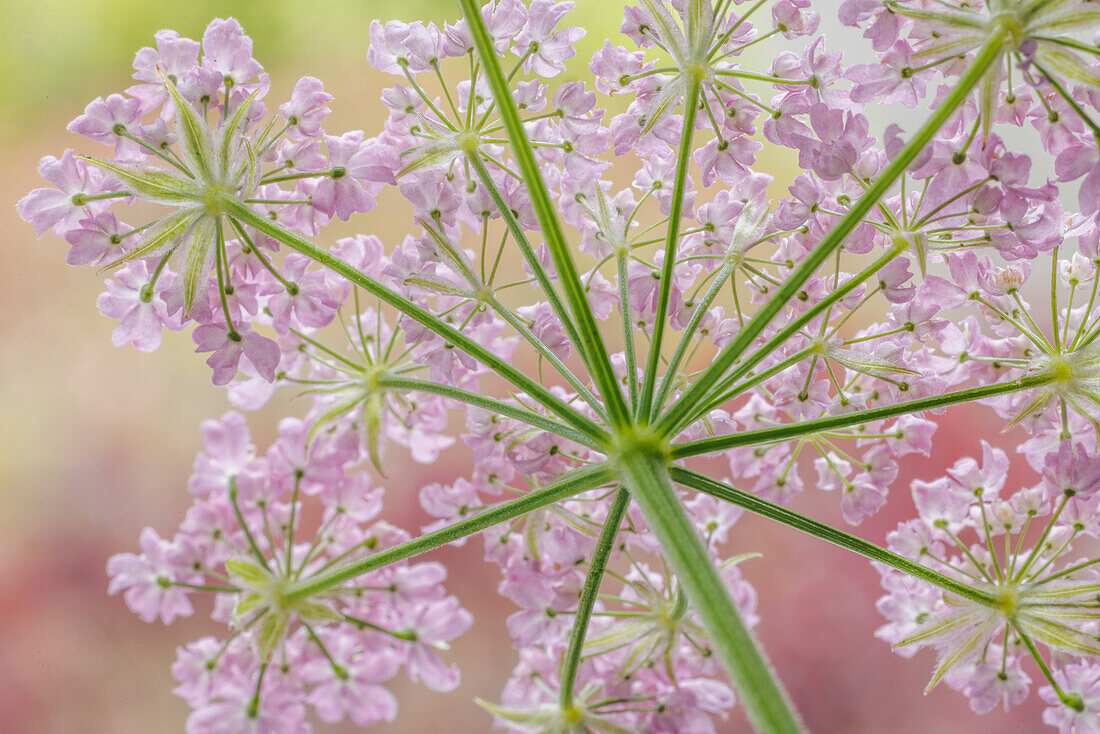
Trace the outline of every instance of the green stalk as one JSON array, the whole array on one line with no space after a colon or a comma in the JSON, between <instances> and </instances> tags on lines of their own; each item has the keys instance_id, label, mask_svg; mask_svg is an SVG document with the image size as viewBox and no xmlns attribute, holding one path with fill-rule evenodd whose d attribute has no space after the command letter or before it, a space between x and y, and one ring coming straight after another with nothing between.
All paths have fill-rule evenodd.
<instances>
[{"instance_id":1,"label":"green stalk","mask_svg":"<svg viewBox=\"0 0 1100 734\"><path fill-rule=\"evenodd\" d=\"M972 588L967 584L951 578L867 541L809 518L718 481L675 465L669 470L674 481L783 524L928 582L953 594L987 605L995 602L993 597Z\"/></svg>"},{"instance_id":2,"label":"green stalk","mask_svg":"<svg viewBox=\"0 0 1100 734\"><path fill-rule=\"evenodd\" d=\"M497 58L477 0L460 0L461 5L499 112L512 145L512 149L527 186L527 191L565 292L580 339L577 343L578 350L587 357L589 370L605 402L612 427L624 427L630 423L630 414L618 385L610 360L558 220L555 207L551 201L506 78Z\"/></svg>"},{"instance_id":3,"label":"green stalk","mask_svg":"<svg viewBox=\"0 0 1100 734\"><path fill-rule=\"evenodd\" d=\"M654 403L657 374L660 360L663 337L671 293L675 262L685 195L687 172L691 162L691 146L700 91L700 79L690 75L683 105L683 124L678 152L675 178L667 231L658 300L652 336L636 415L641 423L648 424L652 419L651 413Z\"/></svg>"},{"instance_id":4,"label":"green stalk","mask_svg":"<svg viewBox=\"0 0 1100 734\"><path fill-rule=\"evenodd\" d=\"M600 418L606 420L603 406L599 401L577 377L531 330L523 321L492 296L490 305L497 314L505 321L546 360L593 410Z\"/></svg>"},{"instance_id":5,"label":"green stalk","mask_svg":"<svg viewBox=\"0 0 1100 734\"><path fill-rule=\"evenodd\" d=\"M342 260L260 214L229 196L223 196L219 203L224 213L266 234L335 272L416 321L472 356L555 413L583 434L600 444L606 442L606 434L602 428L523 373L458 330L443 321L426 309L392 291Z\"/></svg>"},{"instance_id":6,"label":"green stalk","mask_svg":"<svg viewBox=\"0 0 1100 734\"><path fill-rule=\"evenodd\" d=\"M731 678L750 721L757 731L769 734L802 733L803 727L764 655L742 619L707 551L674 491L669 477L668 458L656 447L637 439L615 458L616 466L633 499L638 503L678 580L708 633L712 647Z\"/></svg>"},{"instance_id":7,"label":"green stalk","mask_svg":"<svg viewBox=\"0 0 1100 734\"><path fill-rule=\"evenodd\" d=\"M576 676L592 611L599 592L599 588L623 518L630 502L630 494L624 489L620 488L616 493L593 554L572 627L569 647L560 676L560 706L563 711L569 710L573 705L573 698Z\"/></svg>"},{"instance_id":8,"label":"green stalk","mask_svg":"<svg viewBox=\"0 0 1100 734\"><path fill-rule=\"evenodd\" d=\"M629 404L632 410L637 410L638 402L637 363L634 334L634 326L631 322L631 309L629 291L629 281L627 268L629 253L625 248L616 251L616 261L620 302L620 318L623 336Z\"/></svg>"},{"instance_id":9,"label":"green stalk","mask_svg":"<svg viewBox=\"0 0 1100 734\"><path fill-rule=\"evenodd\" d=\"M476 533L500 523L613 481L614 475L608 464L597 464L574 469L542 488L513 500L486 509L470 518L377 553L342 567L303 580L286 588L283 597L288 602L307 598L374 570L419 554Z\"/></svg>"},{"instance_id":10,"label":"green stalk","mask_svg":"<svg viewBox=\"0 0 1100 734\"><path fill-rule=\"evenodd\" d=\"M684 417L705 398L711 385L718 381L737 359L756 339L833 251L840 246L845 238L866 216L920 152L928 145L939 130L965 102L971 92L983 78L993 64L1001 58L1006 40L1010 35L1007 23L997 23L964 74L922 127L903 148L876 180L853 205L746 326L716 357L712 363L670 409L660 418L655 427L660 435L672 435L673 426L681 425Z\"/></svg>"},{"instance_id":11,"label":"green stalk","mask_svg":"<svg viewBox=\"0 0 1100 734\"><path fill-rule=\"evenodd\" d=\"M702 298L697 305L668 363L665 374L660 383L653 403L658 410L662 407L675 381L677 371L698 328L711 304L735 271L733 264L726 260L720 268L718 273Z\"/></svg>"},{"instance_id":12,"label":"green stalk","mask_svg":"<svg viewBox=\"0 0 1100 734\"><path fill-rule=\"evenodd\" d=\"M495 203L502 218L544 294L573 344L577 346L583 361L588 365L588 357L583 351L584 343L577 332L577 328L544 269L541 265L525 234L489 173L481 157L476 153L467 153L466 158ZM558 362L554 366L559 372L598 413L604 409L566 366ZM553 365L557 358L548 357Z\"/></svg>"},{"instance_id":13,"label":"green stalk","mask_svg":"<svg viewBox=\"0 0 1100 734\"><path fill-rule=\"evenodd\" d=\"M588 437L553 419L534 412L522 407L510 404L503 401L448 385L436 383L426 380L388 375L383 375L376 379L378 387L421 392L437 395L523 422L528 425L544 430L601 452L602 448Z\"/></svg>"},{"instance_id":14,"label":"green stalk","mask_svg":"<svg viewBox=\"0 0 1100 734\"><path fill-rule=\"evenodd\" d=\"M673 445L670 452L673 458L677 459L718 452L733 448L776 442L886 419L926 410L930 410L1046 385L1054 381L1054 376L1048 373L1041 373L1013 381L946 393L885 406L795 423L784 424L764 429L702 439Z\"/></svg>"}]
</instances>

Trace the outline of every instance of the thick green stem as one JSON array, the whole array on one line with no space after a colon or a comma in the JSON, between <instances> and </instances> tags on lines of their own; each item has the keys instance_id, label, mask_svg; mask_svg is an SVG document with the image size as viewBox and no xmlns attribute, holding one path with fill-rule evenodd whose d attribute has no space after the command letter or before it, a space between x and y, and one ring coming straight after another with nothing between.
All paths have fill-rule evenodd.
<instances>
[{"instance_id":1,"label":"thick green stem","mask_svg":"<svg viewBox=\"0 0 1100 734\"><path fill-rule=\"evenodd\" d=\"M575 321L579 339L576 346L587 359L590 372L605 402L612 426L623 427L629 423L629 412L619 387L607 352L558 220L555 207L550 198L505 75L499 64L493 44L476 0L459 0L495 101L525 183L545 241L549 249Z\"/></svg>"},{"instance_id":2,"label":"thick green stem","mask_svg":"<svg viewBox=\"0 0 1100 734\"><path fill-rule=\"evenodd\" d=\"M721 577L674 491L670 480L667 457L657 448L647 448L643 443L617 456L615 462L625 484L644 514L679 582L707 631L714 651L729 674L749 718L757 731L775 734L802 732L803 727L764 655L746 626Z\"/></svg>"},{"instance_id":3,"label":"thick green stem","mask_svg":"<svg viewBox=\"0 0 1100 734\"><path fill-rule=\"evenodd\" d=\"M678 150L677 163L669 217L655 319L637 412L638 419L646 425L650 422L654 399L657 375L674 276L674 269L686 188L687 171L691 164L691 147L700 92L700 83L698 78L691 76L684 99L682 131Z\"/></svg>"},{"instance_id":4,"label":"thick green stem","mask_svg":"<svg viewBox=\"0 0 1100 734\"><path fill-rule=\"evenodd\" d=\"M219 203L222 209L227 215L268 235L342 276L447 340L450 344L466 352L558 415L568 423L597 443L604 443L607 434L602 428L510 364L458 330L443 321L426 309L392 291L342 260L260 214L229 196L224 196Z\"/></svg>"},{"instance_id":5,"label":"thick green stem","mask_svg":"<svg viewBox=\"0 0 1100 734\"><path fill-rule=\"evenodd\" d=\"M676 459L718 452L734 448L776 442L870 422L981 399L1046 385L1055 379L1050 373L1041 373L1013 381L952 392L900 403L812 420L780 425L764 429L708 438L673 445L670 454Z\"/></svg>"},{"instance_id":6,"label":"thick green stem","mask_svg":"<svg viewBox=\"0 0 1100 734\"><path fill-rule=\"evenodd\" d=\"M984 604L991 604L996 601L989 595L976 590L967 584L951 578L874 544L727 485L681 467L674 466L670 471L673 480L679 483L806 533L935 585L956 595Z\"/></svg>"},{"instance_id":7,"label":"thick green stem","mask_svg":"<svg viewBox=\"0 0 1100 734\"><path fill-rule=\"evenodd\" d=\"M288 602L312 596L369 572L479 532L500 523L613 481L614 473L607 464L596 464L575 469L542 488L518 498L486 509L472 517L415 539L376 553L368 557L322 574L305 579L287 588L283 596Z\"/></svg>"},{"instance_id":8,"label":"thick green stem","mask_svg":"<svg viewBox=\"0 0 1100 734\"><path fill-rule=\"evenodd\" d=\"M624 489L620 488L616 493L593 554L572 627L569 648L564 661L560 678L560 706L564 711L572 707L576 674L579 664L590 619L607 563L613 549L618 531L630 501L630 494Z\"/></svg>"},{"instance_id":9,"label":"thick green stem","mask_svg":"<svg viewBox=\"0 0 1100 734\"><path fill-rule=\"evenodd\" d=\"M861 222L941 128L965 102L972 90L1001 57L1010 34L1007 24L997 22L965 72L923 126L903 148L876 180L853 205L753 318L717 356L712 363L655 425L661 435L672 435L672 427L678 425L706 396L712 385L719 380L738 358L757 338L827 258Z\"/></svg>"}]
</instances>

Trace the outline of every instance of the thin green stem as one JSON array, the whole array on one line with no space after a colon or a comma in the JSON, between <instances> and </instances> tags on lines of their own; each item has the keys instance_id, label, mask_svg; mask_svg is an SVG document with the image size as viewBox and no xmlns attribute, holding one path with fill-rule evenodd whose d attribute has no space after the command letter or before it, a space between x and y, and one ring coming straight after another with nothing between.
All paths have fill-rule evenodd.
<instances>
[{"instance_id":1,"label":"thin green stem","mask_svg":"<svg viewBox=\"0 0 1100 734\"><path fill-rule=\"evenodd\" d=\"M861 272L845 281L844 285L836 289L781 330L740 364L733 372L717 381L706 395L706 402L673 427L674 434L716 406L713 396L723 397L727 389L767 357L774 354L807 324L845 297L899 254L901 248L900 244L895 244ZM704 378L700 377L696 381L696 385Z\"/></svg>"},{"instance_id":2,"label":"thin green stem","mask_svg":"<svg viewBox=\"0 0 1100 734\"><path fill-rule=\"evenodd\" d=\"M558 415L572 426L598 443L606 441L606 433L602 428L503 359L439 318L426 309L394 292L342 260L258 213L229 196L224 196L220 202L223 210L229 215L301 253L350 281L445 339L448 343L466 352Z\"/></svg>"},{"instance_id":3,"label":"thin green stem","mask_svg":"<svg viewBox=\"0 0 1100 734\"><path fill-rule=\"evenodd\" d=\"M637 410L638 404L637 361L633 325L631 321L631 301L629 292L628 261L629 247L623 244L616 248L616 259L620 305L620 313L624 347L629 404L632 410Z\"/></svg>"},{"instance_id":4,"label":"thin green stem","mask_svg":"<svg viewBox=\"0 0 1100 734\"><path fill-rule=\"evenodd\" d=\"M484 395L448 385L420 379L399 377L385 373L376 379L376 384L381 388L422 392L437 395L517 420L533 427L541 429L596 450L601 450L599 445L593 442L590 438L551 418L531 411Z\"/></svg>"},{"instance_id":5,"label":"thin green stem","mask_svg":"<svg viewBox=\"0 0 1100 734\"><path fill-rule=\"evenodd\" d=\"M991 604L996 600L989 595L976 590L969 585L935 571L881 547L748 493L684 468L674 466L670 471L674 481L788 526L913 576L952 593L982 604Z\"/></svg>"},{"instance_id":6,"label":"thin green stem","mask_svg":"<svg viewBox=\"0 0 1100 734\"><path fill-rule=\"evenodd\" d=\"M1030 654L1048 682L1062 703L1076 711L1080 712L1084 711L1084 704L1079 694L1067 695L1060 687L1029 636L1024 633L1017 624L1013 624L1013 628L1025 644Z\"/></svg>"},{"instance_id":7,"label":"thin green stem","mask_svg":"<svg viewBox=\"0 0 1100 734\"><path fill-rule=\"evenodd\" d=\"M497 207L507 229L511 234L527 264L570 339L577 347L587 365L587 356L583 351L583 344L569 313L543 267L511 208L504 199L501 192L489 173L481 156L476 152L467 154L466 158Z\"/></svg>"},{"instance_id":8,"label":"thin green stem","mask_svg":"<svg viewBox=\"0 0 1100 734\"><path fill-rule=\"evenodd\" d=\"M784 424L764 429L702 439L673 445L671 449L672 458L677 459L719 452L733 448L777 442L918 412L981 399L1046 385L1055 379L1051 374L1041 373L1009 382L999 383L858 411L796 423Z\"/></svg>"},{"instance_id":9,"label":"thin green stem","mask_svg":"<svg viewBox=\"0 0 1100 734\"><path fill-rule=\"evenodd\" d=\"M692 76L689 81L683 104L683 121L675 174L657 305L649 351L637 411L637 418L646 425L650 422L654 401L657 375L660 359L664 331L673 283L673 274L686 190L687 171L691 163L691 147L700 92L700 81Z\"/></svg>"},{"instance_id":10,"label":"thin green stem","mask_svg":"<svg viewBox=\"0 0 1100 734\"><path fill-rule=\"evenodd\" d=\"M614 480L614 473L607 464L596 464L575 469L543 487L515 499L486 509L470 518L377 553L355 562L303 580L287 587L283 597L288 601L299 600L319 593L369 572L471 535L498 524L578 494L604 485Z\"/></svg>"},{"instance_id":11,"label":"thin green stem","mask_svg":"<svg viewBox=\"0 0 1100 734\"><path fill-rule=\"evenodd\" d=\"M493 309L523 337L539 354L541 358L546 359L587 404L592 408L601 419L606 419L603 405L567 366L533 333L531 329L494 297L490 301Z\"/></svg>"},{"instance_id":12,"label":"thin green stem","mask_svg":"<svg viewBox=\"0 0 1100 734\"><path fill-rule=\"evenodd\" d=\"M235 475L230 477L229 482L229 496L233 512L239 526L244 534L249 547L250 552L256 557L262 567L270 573L271 570L264 555L260 550L244 518L237 501L238 493L237 479Z\"/></svg>"},{"instance_id":13,"label":"thin green stem","mask_svg":"<svg viewBox=\"0 0 1100 734\"><path fill-rule=\"evenodd\" d=\"M573 706L573 698L576 674L581 658L585 638L592 612L607 563L613 549L618 531L630 502L630 494L624 489L620 488L616 493L593 554L572 627L569 647L562 667L559 699L561 708L566 711Z\"/></svg>"},{"instance_id":14,"label":"thin green stem","mask_svg":"<svg viewBox=\"0 0 1100 734\"><path fill-rule=\"evenodd\" d=\"M661 409L676 380L676 373L685 355L690 342L712 303L731 276L735 269L731 263L727 261L719 269L716 276L705 294L696 306L689 322L684 330L673 354L669 361L665 374L660 383L653 404L656 410Z\"/></svg>"}]
</instances>

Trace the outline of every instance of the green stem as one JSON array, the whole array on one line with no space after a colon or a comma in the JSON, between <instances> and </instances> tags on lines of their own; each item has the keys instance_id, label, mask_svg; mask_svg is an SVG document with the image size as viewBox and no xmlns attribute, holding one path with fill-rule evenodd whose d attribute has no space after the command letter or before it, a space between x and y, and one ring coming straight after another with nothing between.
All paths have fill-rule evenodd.
<instances>
[{"instance_id":1,"label":"green stem","mask_svg":"<svg viewBox=\"0 0 1100 734\"><path fill-rule=\"evenodd\" d=\"M659 366L664 331L673 282L675 262L685 195L687 172L691 162L691 146L700 91L700 84L698 78L690 77L683 105L683 123L678 151L675 179L668 223L658 300L652 335L637 412L638 420L647 425L650 421L654 402L657 372Z\"/></svg>"},{"instance_id":2,"label":"green stem","mask_svg":"<svg viewBox=\"0 0 1100 734\"><path fill-rule=\"evenodd\" d=\"M676 373L698 328L711 304L729 279L735 270L734 265L726 260L720 268L717 274L707 291L697 305L685 329L669 362L660 384L654 401L657 411L662 407L676 379Z\"/></svg>"},{"instance_id":3,"label":"green stem","mask_svg":"<svg viewBox=\"0 0 1100 734\"><path fill-rule=\"evenodd\" d=\"M656 449L641 444L627 447L616 459L617 467L633 498L637 502L660 545L663 556L667 559L709 635L714 651L731 677L749 719L757 731L772 734L803 732L803 728L784 691L772 672L771 667L744 622L709 554L674 491L669 476L668 459Z\"/></svg>"},{"instance_id":4,"label":"green stem","mask_svg":"<svg viewBox=\"0 0 1100 734\"><path fill-rule=\"evenodd\" d=\"M586 634L595 602L608 560L613 549L618 531L630 501L630 494L624 489L620 488L616 493L593 554L572 628L569 648L560 675L561 686L559 699L561 710L567 710L573 706L573 698L576 674L580 661Z\"/></svg>"},{"instance_id":5,"label":"green stem","mask_svg":"<svg viewBox=\"0 0 1100 734\"><path fill-rule=\"evenodd\" d=\"M629 290L628 260L629 250L627 245L621 245L616 252L616 260L620 301L620 313L624 347L629 403L632 410L636 410L638 405L637 362L634 335L634 326L631 322L631 310ZM598 267L592 271L598 271Z\"/></svg>"},{"instance_id":6,"label":"green stem","mask_svg":"<svg viewBox=\"0 0 1100 734\"><path fill-rule=\"evenodd\" d=\"M753 495L684 468L673 466L670 472L673 479L679 483L773 520L913 576L959 596L984 604L992 604L995 598L974 589L969 585L935 571L867 541L809 518Z\"/></svg>"},{"instance_id":7,"label":"green stem","mask_svg":"<svg viewBox=\"0 0 1100 734\"><path fill-rule=\"evenodd\" d=\"M677 459L718 452L733 448L776 442L903 415L981 399L1046 385L1053 381L1054 377L1046 372L1013 381L946 393L880 407L763 429L707 438L673 445L671 449L672 458Z\"/></svg>"},{"instance_id":8,"label":"green stem","mask_svg":"<svg viewBox=\"0 0 1100 734\"><path fill-rule=\"evenodd\" d=\"M964 74L922 127L903 148L876 180L853 205L791 275L783 285L735 338L715 358L713 362L656 424L657 433L669 436L672 426L680 425L683 418L706 397L709 389L757 338L826 259L860 223L916 157L928 145L939 130L965 102L973 88L980 82L992 65L1001 58L1009 29L1005 23L997 23Z\"/></svg>"},{"instance_id":9,"label":"green stem","mask_svg":"<svg viewBox=\"0 0 1100 734\"><path fill-rule=\"evenodd\" d=\"M1062 703L1078 712L1084 711L1084 704L1079 694L1073 694L1067 695L1060 687L1029 636L1023 632L1018 624L1013 624L1013 629L1024 642L1034 660Z\"/></svg>"},{"instance_id":10,"label":"green stem","mask_svg":"<svg viewBox=\"0 0 1100 734\"><path fill-rule=\"evenodd\" d=\"M258 213L230 196L223 196L220 202L222 210L228 215L270 236L340 275L445 339L452 345L463 350L542 404L594 441L602 444L607 436L602 428L510 364L458 330L442 321L428 310L392 291L342 260Z\"/></svg>"},{"instance_id":11,"label":"green stem","mask_svg":"<svg viewBox=\"0 0 1100 734\"><path fill-rule=\"evenodd\" d=\"M601 450L600 446L584 435L553 419L520 407L493 398L452 386L414 378L406 378L389 375L383 375L377 378L378 387L401 390L416 391L437 395L520 421L533 427L541 429L596 450Z\"/></svg>"},{"instance_id":12,"label":"green stem","mask_svg":"<svg viewBox=\"0 0 1100 734\"><path fill-rule=\"evenodd\" d=\"M498 61L492 41L476 0L459 0L480 58L514 154L525 181L530 199L565 292L580 339L577 345L582 354L588 357L588 366L605 402L612 426L620 428L629 424L630 415L613 370L609 357L557 218L556 209L550 198L507 81Z\"/></svg>"},{"instance_id":13,"label":"green stem","mask_svg":"<svg viewBox=\"0 0 1100 734\"><path fill-rule=\"evenodd\" d=\"M250 550L264 569L271 573L271 569L268 565L263 553L260 550L244 518L237 501L238 493L238 488L236 475L229 477L229 490L228 492L233 512L239 526L244 534Z\"/></svg>"},{"instance_id":14,"label":"green stem","mask_svg":"<svg viewBox=\"0 0 1100 734\"><path fill-rule=\"evenodd\" d=\"M723 403L727 399L725 391L766 357L775 353L795 335L805 325L845 297L899 254L902 246L894 244L864 270L847 280L844 285L836 289L785 327L747 358L731 373L715 383L706 395L706 402L674 426L673 432L677 433L685 427L721 403L710 398L717 396Z\"/></svg>"},{"instance_id":15,"label":"green stem","mask_svg":"<svg viewBox=\"0 0 1100 734\"><path fill-rule=\"evenodd\" d=\"M466 158L493 200L508 230L511 234L527 264L570 339L572 343L576 345L582 359L587 365L588 357L583 351L584 346L569 313L558 294L519 223L490 174L481 156L476 153L469 153ZM567 370L561 374L572 384L577 379ZM602 406L597 403L594 408L602 412ZM590 394L587 389L581 388L578 392Z\"/></svg>"},{"instance_id":16,"label":"green stem","mask_svg":"<svg viewBox=\"0 0 1100 734\"><path fill-rule=\"evenodd\" d=\"M303 580L286 588L283 598L289 601L299 600L314 595L371 571L419 554L473 534L503 522L613 481L615 475L607 464L596 464L575 469L540 489L513 500L488 508L470 518L377 553L348 565Z\"/></svg>"},{"instance_id":17,"label":"green stem","mask_svg":"<svg viewBox=\"0 0 1100 734\"><path fill-rule=\"evenodd\" d=\"M498 315L508 323L538 352L541 357L549 362L562 377L593 410L602 419L606 419L603 406L599 401L577 377L515 314L510 311L494 297L491 297L491 306Z\"/></svg>"}]
</instances>

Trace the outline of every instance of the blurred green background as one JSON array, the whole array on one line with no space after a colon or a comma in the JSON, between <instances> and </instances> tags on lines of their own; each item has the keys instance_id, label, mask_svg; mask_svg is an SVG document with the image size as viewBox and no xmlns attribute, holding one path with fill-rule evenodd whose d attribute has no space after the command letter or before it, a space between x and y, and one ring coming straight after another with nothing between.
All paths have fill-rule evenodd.
<instances>
[{"instance_id":1,"label":"blurred green background","mask_svg":"<svg viewBox=\"0 0 1100 734\"><path fill-rule=\"evenodd\" d=\"M90 99L127 88L134 54L163 27L197 39L211 18L235 15L255 42L255 55L272 76L269 109L285 99L298 76L317 75L335 96L329 130L378 129L384 113L377 94L394 80L374 73L365 62L368 23L377 16L444 21L458 15L452 0L404 0L400 2L124 2L74 1L4 4L0 14L0 155L4 161L0 290L0 404L0 716L0 731L109 734L181 731L188 708L170 693L173 650L190 639L223 632L198 617L169 626L143 624L128 612L120 598L107 596L104 564L111 553L134 550L143 525L170 537L188 505L185 482L200 441L198 424L229 409L223 392L210 385L209 374L186 335L167 335L164 346L152 356L110 346L111 323L93 305L103 283L92 271L64 266L65 243L49 236L39 240L14 212L14 202L41 182L34 170L41 155L94 146L64 130ZM748 517L738 527L734 548L764 554L743 568L760 593L761 636L812 731L842 734L970 734L976 726L992 731L1040 731L1034 697L1018 719L993 715L974 720L962 698L942 686L928 698L920 695L932 667L929 655L903 661L875 639L877 574L860 560ZM503 621L514 608L494 596L499 572L480 561L480 542L436 554L452 568L449 586L477 616L475 627L456 643L452 658L463 664L463 685L443 697L394 680L401 708L397 722L376 732L438 731L477 732L489 729L489 719L471 702L474 697L496 700L514 659ZM905 488L914 471L927 478L958 455L947 449L978 451L973 425L984 413L957 411L944 423L937 455L904 472L891 507L859 528L860 534L877 541L910 511ZM428 481L444 480L459 460L435 467L415 466L387 480L387 519L411 529L420 524L415 492ZM622 3L582 0L571 22L589 29L567 78L581 78L591 52L618 28ZM405 233L405 222L369 214L324 232L325 242L351 231L375 231L392 246ZM261 449L272 440L280 410L300 411L284 402L250 419L254 441ZM798 509L841 524L835 497L808 491ZM789 153L766 159L764 166L781 180L793 175ZM719 731L746 731L737 713ZM352 731L351 727L319 727L317 731Z\"/></svg>"}]
</instances>

